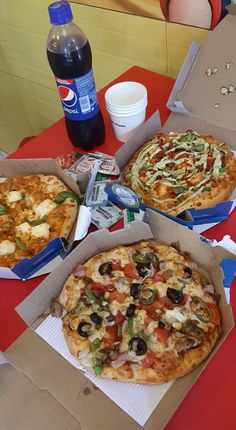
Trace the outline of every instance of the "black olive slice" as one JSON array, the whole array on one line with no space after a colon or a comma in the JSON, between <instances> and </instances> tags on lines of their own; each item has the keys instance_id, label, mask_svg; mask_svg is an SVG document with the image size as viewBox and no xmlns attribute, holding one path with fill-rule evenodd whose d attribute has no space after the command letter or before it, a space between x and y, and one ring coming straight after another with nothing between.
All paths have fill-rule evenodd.
<instances>
[{"instance_id":1,"label":"black olive slice","mask_svg":"<svg viewBox=\"0 0 236 430\"><path fill-rule=\"evenodd\" d=\"M165 328L166 326L166 324L164 322L160 321L158 323L158 327L161 328Z\"/></svg>"},{"instance_id":2,"label":"black olive slice","mask_svg":"<svg viewBox=\"0 0 236 430\"><path fill-rule=\"evenodd\" d=\"M155 291L149 288L145 288L140 291L139 300L140 303L145 305L149 305L153 303L155 301L156 295Z\"/></svg>"},{"instance_id":3,"label":"black olive slice","mask_svg":"<svg viewBox=\"0 0 236 430\"><path fill-rule=\"evenodd\" d=\"M167 289L167 293L166 293L169 300L171 300L173 303L178 304L183 300L183 293L181 291L174 288L172 288L168 287Z\"/></svg>"},{"instance_id":4,"label":"black olive slice","mask_svg":"<svg viewBox=\"0 0 236 430\"><path fill-rule=\"evenodd\" d=\"M102 317L100 316L95 312L93 312L90 316L90 318L94 324L99 325L103 324L102 323Z\"/></svg>"},{"instance_id":5,"label":"black olive slice","mask_svg":"<svg viewBox=\"0 0 236 430\"><path fill-rule=\"evenodd\" d=\"M80 322L77 329L78 334L82 337L87 338L93 333L93 328L91 324L86 322Z\"/></svg>"},{"instance_id":6,"label":"black olive slice","mask_svg":"<svg viewBox=\"0 0 236 430\"><path fill-rule=\"evenodd\" d=\"M136 356L140 356L145 354L147 351L147 345L145 341L145 340L140 337L134 337L130 339L128 346L130 351L134 351L136 355Z\"/></svg>"},{"instance_id":7,"label":"black olive slice","mask_svg":"<svg viewBox=\"0 0 236 430\"><path fill-rule=\"evenodd\" d=\"M134 304L130 304L127 309L126 312L126 316L128 317L132 317L134 314L136 309L136 305Z\"/></svg>"},{"instance_id":8,"label":"black olive slice","mask_svg":"<svg viewBox=\"0 0 236 430\"><path fill-rule=\"evenodd\" d=\"M139 295L140 285L139 283L132 283L130 287L130 294L135 300L138 299Z\"/></svg>"},{"instance_id":9,"label":"black olive slice","mask_svg":"<svg viewBox=\"0 0 236 430\"><path fill-rule=\"evenodd\" d=\"M145 264L143 263L137 263L136 267L137 273L138 271L139 276L144 277L148 274L148 269L150 269L150 263Z\"/></svg>"},{"instance_id":10,"label":"black olive slice","mask_svg":"<svg viewBox=\"0 0 236 430\"><path fill-rule=\"evenodd\" d=\"M192 269L190 267L186 266L184 269L184 278L191 278L192 276Z\"/></svg>"},{"instance_id":11,"label":"black olive slice","mask_svg":"<svg viewBox=\"0 0 236 430\"><path fill-rule=\"evenodd\" d=\"M100 265L98 270L100 274L100 275L104 276L105 275L110 275L112 271L112 262L109 261Z\"/></svg>"}]
</instances>

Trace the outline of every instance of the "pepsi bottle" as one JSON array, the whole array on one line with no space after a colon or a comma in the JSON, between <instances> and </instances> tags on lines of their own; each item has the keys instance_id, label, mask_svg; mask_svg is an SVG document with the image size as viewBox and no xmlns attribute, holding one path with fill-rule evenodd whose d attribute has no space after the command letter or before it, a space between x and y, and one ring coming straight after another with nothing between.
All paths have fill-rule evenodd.
<instances>
[{"instance_id":1,"label":"pepsi bottle","mask_svg":"<svg viewBox=\"0 0 236 430\"><path fill-rule=\"evenodd\" d=\"M69 139L74 146L79 147L85 150L90 150L104 141L105 134L104 121L99 106L96 91L92 67L92 57L90 45L86 37L79 27L73 23L73 15L68 1L59 1L52 4L48 7L49 15L52 26L51 30L48 36L47 47L47 55L49 64L54 74L62 105L64 111L66 127Z\"/></svg>"}]
</instances>

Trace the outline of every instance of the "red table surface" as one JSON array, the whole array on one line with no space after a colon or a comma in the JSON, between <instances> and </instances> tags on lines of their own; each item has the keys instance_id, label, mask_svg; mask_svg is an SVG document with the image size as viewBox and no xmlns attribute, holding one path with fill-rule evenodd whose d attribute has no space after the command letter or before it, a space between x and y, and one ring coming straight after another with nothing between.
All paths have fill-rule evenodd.
<instances>
[{"instance_id":1,"label":"red table surface","mask_svg":"<svg viewBox=\"0 0 236 430\"><path fill-rule=\"evenodd\" d=\"M234 328L224 343L186 397L166 427L167 430L212 430L232 429L236 427L234 404L236 384L236 328ZM168 117L170 112L165 106L174 83L174 79L134 66L99 92L99 100L105 123L106 131L106 138L104 143L96 149L109 154L114 154L121 145L115 138L110 120L105 108L104 97L105 91L111 84L122 81L138 81L146 86L148 94L147 118L159 108L162 124ZM26 329L26 325L17 314L14 309L42 280L43 276L23 282L0 279L0 349L4 350ZM63 118L13 153L9 158L50 158L75 149L70 142L67 137ZM219 240L226 234L230 234L232 239L236 240L235 221L235 210L226 221L206 232L204 236ZM235 285L231 286L231 302L234 314L236 313L236 300Z\"/></svg>"}]
</instances>

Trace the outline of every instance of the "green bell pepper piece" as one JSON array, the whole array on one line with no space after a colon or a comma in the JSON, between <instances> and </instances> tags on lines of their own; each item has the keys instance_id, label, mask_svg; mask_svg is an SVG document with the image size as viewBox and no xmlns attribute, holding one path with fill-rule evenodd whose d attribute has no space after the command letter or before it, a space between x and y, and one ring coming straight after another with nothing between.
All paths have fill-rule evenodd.
<instances>
[{"instance_id":1,"label":"green bell pepper piece","mask_svg":"<svg viewBox=\"0 0 236 430\"><path fill-rule=\"evenodd\" d=\"M0 203L0 214L5 212L7 208L4 204Z\"/></svg>"},{"instance_id":2,"label":"green bell pepper piece","mask_svg":"<svg viewBox=\"0 0 236 430\"><path fill-rule=\"evenodd\" d=\"M95 356L95 358L94 356L92 360L93 362L93 368L96 376L100 375L101 374L103 369L103 365L100 359L100 358Z\"/></svg>"},{"instance_id":3,"label":"green bell pepper piece","mask_svg":"<svg viewBox=\"0 0 236 430\"><path fill-rule=\"evenodd\" d=\"M92 352L95 352L100 346L100 340L101 339L97 338L91 343L90 348Z\"/></svg>"},{"instance_id":4,"label":"green bell pepper piece","mask_svg":"<svg viewBox=\"0 0 236 430\"><path fill-rule=\"evenodd\" d=\"M28 250L27 249L27 246L19 239L21 238L16 237L16 242L15 240L16 246L16 247L24 251Z\"/></svg>"},{"instance_id":5,"label":"green bell pepper piece","mask_svg":"<svg viewBox=\"0 0 236 430\"><path fill-rule=\"evenodd\" d=\"M81 203L81 199L73 193L68 191L61 191L63 192L59 192L57 197L54 198L54 202L58 204L60 204L62 203L68 198L75 200L79 204Z\"/></svg>"}]
</instances>

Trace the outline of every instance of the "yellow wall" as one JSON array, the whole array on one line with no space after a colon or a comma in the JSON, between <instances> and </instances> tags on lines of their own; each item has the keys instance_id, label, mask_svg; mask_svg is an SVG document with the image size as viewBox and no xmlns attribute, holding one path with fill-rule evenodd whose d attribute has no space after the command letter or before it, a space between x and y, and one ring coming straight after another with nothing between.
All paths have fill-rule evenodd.
<instances>
[{"instance_id":1,"label":"yellow wall","mask_svg":"<svg viewBox=\"0 0 236 430\"><path fill-rule=\"evenodd\" d=\"M0 88L1 92L0 111L0 148L8 152L13 151L25 136L37 134L62 116L61 106L56 92L54 79L47 63L45 51L47 35L50 28L47 12L47 6L51 0L0 0ZM92 47L94 68L97 89L101 88L133 65L138 65L171 76L176 76L192 40L203 40L207 34L206 30L171 24L153 19L125 14L83 5L72 4L75 21L83 29L89 40Z\"/></svg>"}]
</instances>

